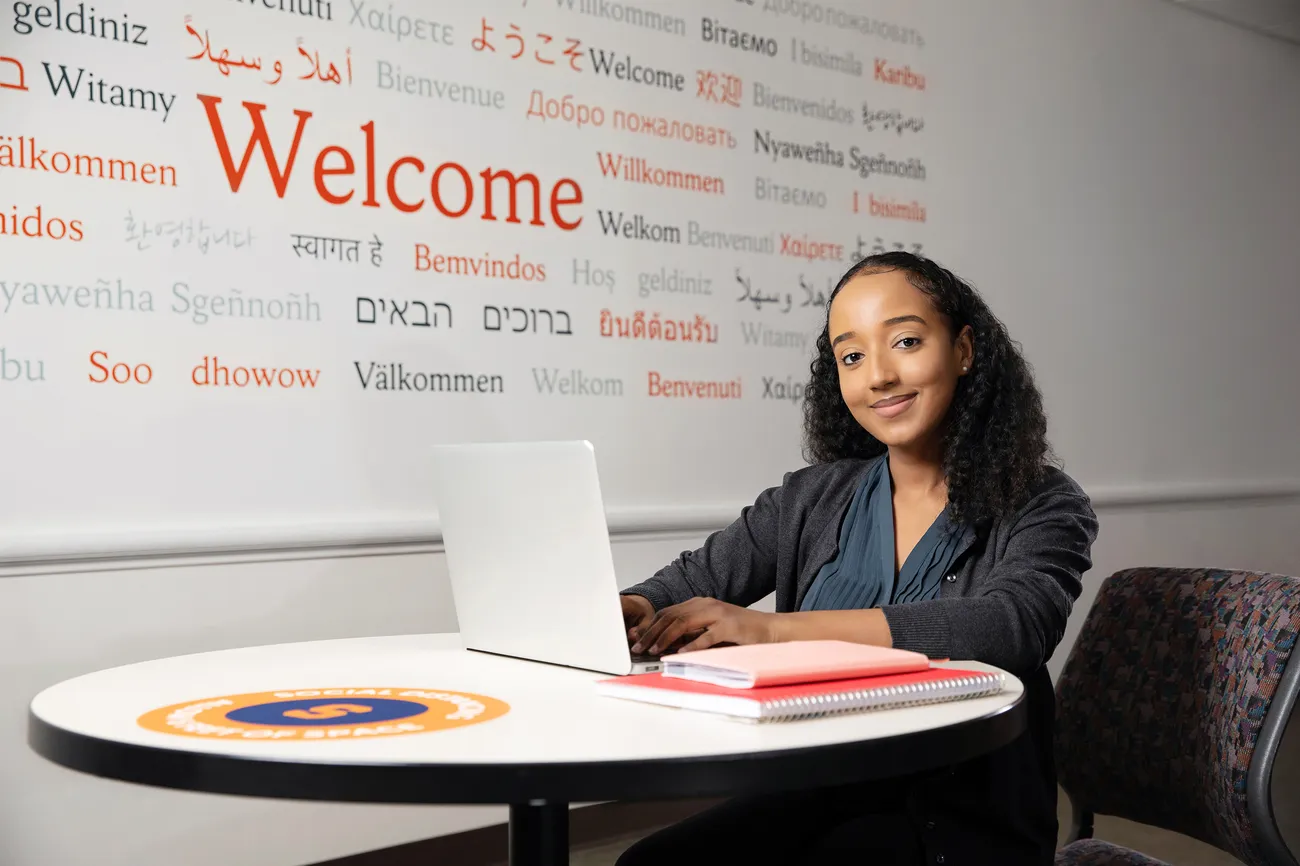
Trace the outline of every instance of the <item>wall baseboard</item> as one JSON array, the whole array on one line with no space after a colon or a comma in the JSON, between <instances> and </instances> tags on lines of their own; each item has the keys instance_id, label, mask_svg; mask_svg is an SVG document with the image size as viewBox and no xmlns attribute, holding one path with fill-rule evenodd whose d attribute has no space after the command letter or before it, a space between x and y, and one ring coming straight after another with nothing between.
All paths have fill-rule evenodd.
<instances>
[{"instance_id":1,"label":"wall baseboard","mask_svg":"<svg viewBox=\"0 0 1300 866\"><path fill-rule=\"evenodd\" d=\"M11 530L0 532L0 577L80 571L157 567L186 564L257 562L296 559L429 553L441 551L441 534L436 513L421 514L399 513L348 517L328 517L221 524L204 523L176 524L142 529L138 525L71 530ZM1088 490L1096 510L1210 507L1232 504L1300 501L1300 479L1271 482L1195 482L1098 487ZM606 509L610 535L616 539L646 539L709 532L731 523L747 503L716 503L684 506L614 506Z\"/></svg>"}]
</instances>

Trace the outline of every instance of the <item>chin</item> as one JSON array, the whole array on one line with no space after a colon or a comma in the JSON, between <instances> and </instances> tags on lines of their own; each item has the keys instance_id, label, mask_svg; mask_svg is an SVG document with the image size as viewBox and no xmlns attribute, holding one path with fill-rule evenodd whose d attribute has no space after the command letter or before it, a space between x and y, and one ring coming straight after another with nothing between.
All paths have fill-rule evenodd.
<instances>
[{"instance_id":1,"label":"chin","mask_svg":"<svg viewBox=\"0 0 1300 866\"><path fill-rule=\"evenodd\" d=\"M890 448L907 448L920 440L917 436L895 433L893 435L877 436L878 441Z\"/></svg>"},{"instance_id":2,"label":"chin","mask_svg":"<svg viewBox=\"0 0 1300 866\"><path fill-rule=\"evenodd\" d=\"M891 430L887 428L882 429L877 425L868 426L864 424L859 420L859 424L865 431L882 444L889 447L895 447L904 443L911 437L904 435L900 435L900 431L895 430Z\"/></svg>"},{"instance_id":3,"label":"chin","mask_svg":"<svg viewBox=\"0 0 1300 866\"><path fill-rule=\"evenodd\" d=\"M892 426L875 423L869 426L859 421L860 426L877 440L887 447L894 448L907 448L921 441L923 437L909 425Z\"/></svg>"}]
</instances>

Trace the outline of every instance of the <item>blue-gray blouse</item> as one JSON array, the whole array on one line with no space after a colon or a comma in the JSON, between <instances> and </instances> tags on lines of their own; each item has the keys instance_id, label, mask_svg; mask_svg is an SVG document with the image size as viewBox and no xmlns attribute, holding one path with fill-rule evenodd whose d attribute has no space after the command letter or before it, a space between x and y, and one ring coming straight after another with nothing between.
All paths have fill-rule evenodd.
<instances>
[{"instance_id":1,"label":"blue-gray blouse","mask_svg":"<svg viewBox=\"0 0 1300 866\"><path fill-rule=\"evenodd\" d=\"M909 554L899 571L894 571L896 558L891 479L887 459L879 459L863 478L853 496L841 526L837 554L819 572L803 601L800 610L834 610L865 609L937 598L943 577L960 552L963 532L947 519L946 512L939 515Z\"/></svg>"}]
</instances>

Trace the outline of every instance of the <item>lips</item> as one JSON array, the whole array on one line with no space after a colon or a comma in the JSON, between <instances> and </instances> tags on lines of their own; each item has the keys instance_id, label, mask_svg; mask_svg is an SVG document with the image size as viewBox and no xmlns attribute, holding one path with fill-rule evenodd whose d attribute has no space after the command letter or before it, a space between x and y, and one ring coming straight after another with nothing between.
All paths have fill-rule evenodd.
<instances>
[{"instance_id":1,"label":"lips","mask_svg":"<svg viewBox=\"0 0 1300 866\"><path fill-rule=\"evenodd\" d=\"M913 403L917 395L914 393L883 399L871 404L871 408L879 415L885 418L893 418L907 410Z\"/></svg>"}]
</instances>

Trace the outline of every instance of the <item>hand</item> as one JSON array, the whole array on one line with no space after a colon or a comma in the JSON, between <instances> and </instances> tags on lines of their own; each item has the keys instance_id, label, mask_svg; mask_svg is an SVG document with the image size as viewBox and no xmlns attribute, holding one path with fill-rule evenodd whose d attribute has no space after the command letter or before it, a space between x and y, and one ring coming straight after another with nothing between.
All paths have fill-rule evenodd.
<instances>
[{"instance_id":1,"label":"hand","mask_svg":"<svg viewBox=\"0 0 1300 866\"><path fill-rule=\"evenodd\" d=\"M633 642L639 635L642 629L650 623L655 614L654 606L645 597L633 594L620 594L620 600L625 628L627 632L629 643Z\"/></svg>"},{"instance_id":2,"label":"hand","mask_svg":"<svg viewBox=\"0 0 1300 866\"><path fill-rule=\"evenodd\" d=\"M720 644L744 645L776 641L776 614L757 611L709 598L694 598L685 602L662 609L656 614L632 647L632 652L639 653L647 650L652 654L666 653L681 642L686 641L676 652L689 652Z\"/></svg>"}]
</instances>

